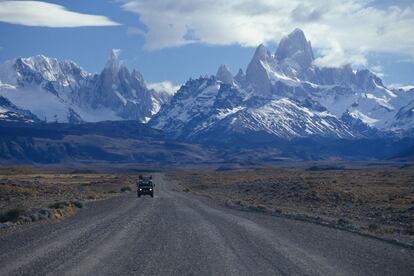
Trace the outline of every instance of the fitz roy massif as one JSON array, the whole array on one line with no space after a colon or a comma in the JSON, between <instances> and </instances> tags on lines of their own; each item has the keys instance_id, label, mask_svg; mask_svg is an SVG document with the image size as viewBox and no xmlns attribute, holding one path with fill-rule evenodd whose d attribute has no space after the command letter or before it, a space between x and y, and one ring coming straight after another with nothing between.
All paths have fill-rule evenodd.
<instances>
[{"instance_id":1,"label":"fitz roy massif","mask_svg":"<svg viewBox=\"0 0 414 276\"><path fill-rule=\"evenodd\" d=\"M112 51L110 58L100 74L88 73L72 61L60 61L40 55L8 61L0 66L0 120L12 122L53 122L78 124L86 122L134 120L164 132L167 137L187 142L229 141L237 137L247 136L257 139L291 139L309 137L319 137L337 139L355 139L377 137L403 137L412 135L414 126L414 89L388 89L378 76L366 69L354 70L350 65L339 68L319 67L315 65L315 58L311 44L300 29L296 29L280 41L276 52L270 53L263 44L258 47L245 72L241 69L234 77L226 65L221 65L215 76L190 79L173 95L166 92L149 89L140 73L135 70L131 71L118 63L118 50Z\"/></svg>"}]
</instances>

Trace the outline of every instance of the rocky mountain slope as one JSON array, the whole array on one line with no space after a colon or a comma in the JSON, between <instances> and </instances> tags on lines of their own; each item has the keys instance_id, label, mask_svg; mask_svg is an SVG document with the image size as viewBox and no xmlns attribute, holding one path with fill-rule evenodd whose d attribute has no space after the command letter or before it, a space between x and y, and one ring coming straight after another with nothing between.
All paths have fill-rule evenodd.
<instances>
[{"instance_id":1,"label":"rocky mountain slope","mask_svg":"<svg viewBox=\"0 0 414 276\"><path fill-rule=\"evenodd\" d=\"M264 45L259 45L245 72L241 70L234 76L226 65L221 65L215 76L190 79L173 97L165 92L157 92L147 87L142 75L136 70L130 71L118 61L119 51L113 50L102 72L98 74L88 73L72 61L60 61L40 55L27 58L18 58L0 65L0 121L31 123L39 122L77 123L106 121L133 120L163 131L169 139L176 139L182 142L224 143L237 145L239 141L259 143L308 138L342 140L367 139L392 136L414 136L414 88L388 89L379 77L367 69L354 70L349 64L338 69L316 66L313 50L303 31L296 29L280 41L277 50L271 54Z\"/></svg>"},{"instance_id":2,"label":"rocky mountain slope","mask_svg":"<svg viewBox=\"0 0 414 276\"><path fill-rule=\"evenodd\" d=\"M154 127L161 129L174 137L190 141L231 140L235 137L265 138L276 138L289 139L307 137L318 137L351 139L372 137L392 132L404 133L413 127L412 110L414 91L392 90L387 88L379 77L367 69L353 70L349 65L338 68L323 68L315 65L315 59L311 45L301 30L297 29L280 41L278 48L274 54L269 53L263 44L259 46L247 68L245 75L241 69L235 77L225 65L220 66L216 76L206 77L188 81L149 123Z\"/></svg>"},{"instance_id":3,"label":"rocky mountain slope","mask_svg":"<svg viewBox=\"0 0 414 276\"><path fill-rule=\"evenodd\" d=\"M0 96L0 121L19 122L31 123L39 121L38 120L38 118L29 111L21 109L16 106L12 103L6 98Z\"/></svg>"},{"instance_id":4,"label":"rocky mountain slope","mask_svg":"<svg viewBox=\"0 0 414 276\"><path fill-rule=\"evenodd\" d=\"M0 116L2 120L19 120L18 116L26 116L27 112L22 112L18 110L26 110L30 112L30 117L49 122L68 122L72 123L87 122L94 122L108 120L136 120L140 122L147 122L169 98L169 94L148 89L141 74L134 70L130 72L126 67L119 64L117 50L113 50L105 67L100 74L92 74L85 71L72 61L61 61L41 55L27 58L18 58L0 65L0 96L6 101L11 103L14 107L13 112L20 115L11 117L10 113L6 114L5 104L1 104Z\"/></svg>"}]
</instances>

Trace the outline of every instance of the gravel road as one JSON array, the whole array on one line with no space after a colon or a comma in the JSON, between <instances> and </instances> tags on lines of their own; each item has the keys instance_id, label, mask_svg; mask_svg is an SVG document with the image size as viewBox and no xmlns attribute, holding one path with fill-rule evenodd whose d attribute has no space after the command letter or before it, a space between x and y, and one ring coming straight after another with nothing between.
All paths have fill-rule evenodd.
<instances>
[{"instance_id":1,"label":"gravel road","mask_svg":"<svg viewBox=\"0 0 414 276\"><path fill-rule=\"evenodd\" d=\"M145 196L138 199L133 193L103 201L90 203L75 215L65 220L36 224L0 237L0 275L414 275L414 250L347 232L310 223L280 218L259 213L238 211L222 207L207 199L176 191L173 184L166 182L162 174L156 174L154 180L156 184L154 198Z\"/></svg>"}]
</instances>

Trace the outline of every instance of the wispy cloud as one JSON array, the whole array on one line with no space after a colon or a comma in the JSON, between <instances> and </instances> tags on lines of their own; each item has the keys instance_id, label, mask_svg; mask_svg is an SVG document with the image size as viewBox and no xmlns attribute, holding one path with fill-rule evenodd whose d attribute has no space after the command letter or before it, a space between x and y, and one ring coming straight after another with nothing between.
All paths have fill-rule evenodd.
<instances>
[{"instance_id":1,"label":"wispy cloud","mask_svg":"<svg viewBox=\"0 0 414 276\"><path fill-rule=\"evenodd\" d=\"M382 78L386 75L384 72L384 68L380 65L373 65L375 66L371 66L370 69L373 72L378 76Z\"/></svg>"},{"instance_id":2,"label":"wispy cloud","mask_svg":"<svg viewBox=\"0 0 414 276\"><path fill-rule=\"evenodd\" d=\"M145 31L139 28L133 27L128 27L127 30L127 34L130 35L145 35Z\"/></svg>"},{"instance_id":3,"label":"wispy cloud","mask_svg":"<svg viewBox=\"0 0 414 276\"><path fill-rule=\"evenodd\" d=\"M181 85L175 85L171 82L169 81L162 81L164 82L152 83L148 83L147 86L150 89L152 89L158 92L167 92L167 93L172 95L176 93L179 90L180 86Z\"/></svg>"},{"instance_id":4,"label":"wispy cloud","mask_svg":"<svg viewBox=\"0 0 414 276\"><path fill-rule=\"evenodd\" d=\"M398 6L398 1L394 1L392 6L378 5L373 0L315 0L311 1L291 0L234 0L230 1L220 0L189 1L185 0L120 0L124 9L139 15L139 20L147 26L148 30L144 34L146 41L146 48L151 50L184 45L191 43L201 43L217 45L237 44L249 47L254 47L261 43L277 42L285 35L296 27L303 29L312 43L325 56L317 62L325 64L329 63L338 65L345 63L362 64L366 63L365 55L370 52L395 53L406 55L414 59L414 37L411 30L414 25L414 4ZM190 39L188 33L197 39Z\"/></svg>"},{"instance_id":5,"label":"wispy cloud","mask_svg":"<svg viewBox=\"0 0 414 276\"><path fill-rule=\"evenodd\" d=\"M0 1L0 22L30 26L51 27L75 27L98 26L115 26L120 24L111 20L105 16L85 14L67 10L65 7L55 4L38 1Z\"/></svg>"},{"instance_id":6,"label":"wispy cloud","mask_svg":"<svg viewBox=\"0 0 414 276\"><path fill-rule=\"evenodd\" d=\"M365 56L363 51L352 49L348 49L346 52L338 42L334 40L330 40L327 45L319 50L319 57L315 60L315 64L322 67L340 67L347 64L360 65L365 66L369 63Z\"/></svg>"}]
</instances>

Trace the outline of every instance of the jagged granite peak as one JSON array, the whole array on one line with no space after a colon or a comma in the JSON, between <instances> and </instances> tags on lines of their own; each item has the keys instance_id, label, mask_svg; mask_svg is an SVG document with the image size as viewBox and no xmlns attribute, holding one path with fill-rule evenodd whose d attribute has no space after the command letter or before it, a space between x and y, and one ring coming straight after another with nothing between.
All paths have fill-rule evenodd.
<instances>
[{"instance_id":1,"label":"jagged granite peak","mask_svg":"<svg viewBox=\"0 0 414 276\"><path fill-rule=\"evenodd\" d=\"M232 137L246 133L266 134L270 137L291 139L296 137L317 136L343 138L351 138L359 136L349 127L316 103L305 103L286 98L274 99L268 99L242 93L240 87L225 84L213 77L188 81L151 121L151 126L164 130L169 136L190 141L205 142L218 139L224 141Z\"/></svg>"},{"instance_id":2,"label":"jagged granite peak","mask_svg":"<svg viewBox=\"0 0 414 276\"><path fill-rule=\"evenodd\" d=\"M235 81L243 86L246 86L246 76L243 70L240 68L238 72L235 76L234 79Z\"/></svg>"},{"instance_id":3,"label":"jagged granite peak","mask_svg":"<svg viewBox=\"0 0 414 276\"><path fill-rule=\"evenodd\" d=\"M121 71L125 71L126 68L123 66L120 67L119 57L120 53L120 49L112 49L104 69L103 70L101 74L101 75L104 74L108 75L107 78L111 78L112 82L116 83L119 82L119 72Z\"/></svg>"},{"instance_id":4,"label":"jagged granite peak","mask_svg":"<svg viewBox=\"0 0 414 276\"><path fill-rule=\"evenodd\" d=\"M119 63L119 51L112 51L104 68L100 74L89 74L73 62L56 60L41 55L29 58L22 58L0 65L0 97L4 97L3 116L16 119L27 110L42 120L72 122L133 119L146 123L151 118L150 125L162 129L171 137L192 141L224 140L242 135L263 135L288 139L311 136L352 139L360 137L372 137L380 131L413 129L413 110L414 92L387 89L378 76L366 69L355 71L349 65L339 68L322 68L314 65L312 48L302 31L296 30L280 41L276 55L271 55L263 44L258 46L245 74L240 70L234 78L226 66L221 66L215 76L188 81L172 98L167 94L147 88L143 76L136 70L130 70Z\"/></svg>"},{"instance_id":5,"label":"jagged granite peak","mask_svg":"<svg viewBox=\"0 0 414 276\"><path fill-rule=\"evenodd\" d=\"M271 55L263 44L258 46L247 68L245 76L242 70L233 78L235 85L228 85L218 73L216 78L203 78L188 81L151 122L153 126L163 129L173 137L198 141L225 140L249 133L263 134L281 138L319 136L350 139L381 136L392 128L413 128L411 106L406 104L414 101L414 93L405 92L401 89L393 91L386 88L380 78L370 71L365 69L354 71L349 64L339 68L318 67L315 63L311 44L299 28L281 40L275 55Z\"/></svg>"},{"instance_id":6,"label":"jagged granite peak","mask_svg":"<svg viewBox=\"0 0 414 276\"><path fill-rule=\"evenodd\" d=\"M142 74L138 71L134 69L133 70L131 74L131 76L144 86L145 84L145 82Z\"/></svg>"},{"instance_id":7,"label":"jagged granite peak","mask_svg":"<svg viewBox=\"0 0 414 276\"><path fill-rule=\"evenodd\" d=\"M137 71L129 71L127 67L119 64L119 50L112 50L105 67L100 74L91 74L85 71L75 63L67 60L61 61L41 55L25 58L19 58L0 64L0 95L9 100L21 110L29 110L41 120L49 122L55 121L77 123L84 121L91 122L110 120L137 120L141 122L147 122L171 96L147 89L143 76Z\"/></svg>"},{"instance_id":8,"label":"jagged granite peak","mask_svg":"<svg viewBox=\"0 0 414 276\"><path fill-rule=\"evenodd\" d=\"M59 82L66 85L69 85L74 82L82 80L88 77L90 74L83 70L80 66L73 62L68 60L60 61L54 58L50 58L43 55L39 55L31 57L25 58L20 57L10 62L6 62L3 66L10 67L4 71L8 70L8 78L3 76L1 72L0 73L0 77L4 82L17 84L18 83L35 83L40 84L47 81L52 82ZM2 71L0 67L0 71Z\"/></svg>"},{"instance_id":9,"label":"jagged granite peak","mask_svg":"<svg viewBox=\"0 0 414 276\"><path fill-rule=\"evenodd\" d=\"M256 48L255 53L252 59L252 60L259 61L267 61L268 57L269 59L269 54L267 49L265 45L263 44L261 44Z\"/></svg>"},{"instance_id":10,"label":"jagged granite peak","mask_svg":"<svg viewBox=\"0 0 414 276\"><path fill-rule=\"evenodd\" d=\"M266 48L262 43L257 48L254 55L247 68L246 73L246 79L254 88L258 95L266 97L271 94L271 84L270 79L268 74L268 70L266 67L267 63L271 57L268 52Z\"/></svg>"},{"instance_id":11,"label":"jagged granite peak","mask_svg":"<svg viewBox=\"0 0 414 276\"><path fill-rule=\"evenodd\" d=\"M304 68L311 66L314 60L314 56L311 44L306 38L304 33L300 28L296 28L292 33L281 39L275 54L275 58L280 62L286 61L284 60L289 59L294 61Z\"/></svg>"},{"instance_id":12,"label":"jagged granite peak","mask_svg":"<svg viewBox=\"0 0 414 276\"><path fill-rule=\"evenodd\" d=\"M131 74L127 67L120 65L118 61L119 57L119 50L112 50L111 54L106 66L99 76L95 86L95 90L91 106L96 108L101 106L115 111L118 116L123 119L133 119L142 122L147 122L159 109L163 102L159 102L159 98L154 99L155 92L147 88L143 77L138 71L133 70Z\"/></svg>"},{"instance_id":13,"label":"jagged granite peak","mask_svg":"<svg viewBox=\"0 0 414 276\"><path fill-rule=\"evenodd\" d=\"M241 67L238 71L238 72L235 77L236 78L244 78L245 76L245 74L242 68Z\"/></svg>"},{"instance_id":14,"label":"jagged granite peak","mask_svg":"<svg viewBox=\"0 0 414 276\"><path fill-rule=\"evenodd\" d=\"M112 49L108 60L105 67L110 68L114 69L112 70L117 70L119 66L119 56L121 52L120 49Z\"/></svg>"},{"instance_id":15,"label":"jagged granite peak","mask_svg":"<svg viewBox=\"0 0 414 276\"><path fill-rule=\"evenodd\" d=\"M263 44L258 46L252 59L247 68L246 75L247 82L250 83L258 96L270 98L275 94L279 94L279 89L275 89L275 83L279 82L286 83L290 86L294 83L303 81L318 82L318 73L313 64L314 58L311 44L307 41L303 31L297 29L281 40L275 55L271 55Z\"/></svg>"},{"instance_id":16,"label":"jagged granite peak","mask_svg":"<svg viewBox=\"0 0 414 276\"><path fill-rule=\"evenodd\" d=\"M223 64L218 68L218 70L216 74L216 78L226 84L233 85L234 83L234 79L232 74L229 69L227 65Z\"/></svg>"}]
</instances>

